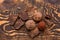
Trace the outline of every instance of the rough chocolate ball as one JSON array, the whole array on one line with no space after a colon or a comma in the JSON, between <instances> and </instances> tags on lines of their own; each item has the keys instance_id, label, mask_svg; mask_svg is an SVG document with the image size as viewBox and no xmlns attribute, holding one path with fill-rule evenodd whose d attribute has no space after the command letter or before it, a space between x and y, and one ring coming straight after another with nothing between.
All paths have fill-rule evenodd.
<instances>
[{"instance_id":1,"label":"rough chocolate ball","mask_svg":"<svg viewBox=\"0 0 60 40\"><path fill-rule=\"evenodd\" d=\"M27 29L30 30L34 29L36 26L35 22L32 20L28 20L25 24Z\"/></svg>"},{"instance_id":2,"label":"rough chocolate ball","mask_svg":"<svg viewBox=\"0 0 60 40\"><path fill-rule=\"evenodd\" d=\"M42 13L40 12L35 12L33 16L33 19L36 21L40 21L42 18Z\"/></svg>"},{"instance_id":3,"label":"rough chocolate ball","mask_svg":"<svg viewBox=\"0 0 60 40\"><path fill-rule=\"evenodd\" d=\"M39 30L43 31L46 27L46 23L43 21L42 21L38 23L38 26Z\"/></svg>"}]
</instances>

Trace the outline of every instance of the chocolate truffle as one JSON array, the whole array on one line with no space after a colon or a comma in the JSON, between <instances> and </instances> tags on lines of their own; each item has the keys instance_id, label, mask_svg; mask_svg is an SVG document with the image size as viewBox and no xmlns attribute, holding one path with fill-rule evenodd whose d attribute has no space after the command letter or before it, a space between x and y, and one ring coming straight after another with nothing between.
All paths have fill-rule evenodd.
<instances>
[{"instance_id":1,"label":"chocolate truffle","mask_svg":"<svg viewBox=\"0 0 60 40\"><path fill-rule=\"evenodd\" d=\"M42 17L42 13L40 12L38 12L36 11L33 16L33 19L36 21L40 21Z\"/></svg>"},{"instance_id":2,"label":"chocolate truffle","mask_svg":"<svg viewBox=\"0 0 60 40\"><path fill-rule=\"evenodd\" d=\"M30 30L34 29L36 26L35 22L32 20L28 20L25 24L27 29Z\"/></svg>"},{"instance_id":3,"label":"chocolate truffle","mask_svg":"<svg viewBox=\"0 0 60 40\"><path fill-rule=\"evenodd\" d=\"M38 26L39 30L43 31L46 27L46 23L43 21L42 21L38 23Z\"/></svg>"}]
</instances>

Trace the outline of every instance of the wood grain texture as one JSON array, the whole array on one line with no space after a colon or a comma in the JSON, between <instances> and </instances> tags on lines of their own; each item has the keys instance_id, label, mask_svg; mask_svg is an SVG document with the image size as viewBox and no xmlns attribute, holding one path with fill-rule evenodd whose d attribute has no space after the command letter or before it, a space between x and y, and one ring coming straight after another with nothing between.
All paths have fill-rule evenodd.
<instances>
[{"instance_id":1,"label":"wood grain texture","mask_svg":"<svg viewBox=\"0 0 60 40\"><path fill-rule=\"evenodd\" d=\"M0 1L1 3L0 3L0 40L60 40L60 1L59 0L56 2L56 0L48 0L46 1L46 0L34 0L32 1L32 0L14 0L12 1L12 0L8 1L8 0L2 0L2 1ZM40 31L38 29L37 34L40 34L39 35L34 37L34 38L31 38L31 37L30 38L27 30L25 24L23 24L23 26L20 28L20 24L22 24L23 21L25 23L28 20L34 19L32 18L34 16L31 14L32 17L31 18L29 18L30 16L28 14L30 14L30 13L34 13L34 10L31 9L34 9L35 6L37 9L35 9L35 10L39 10L42 13L42 15L43 16L41 20L45 21L46 22L46 27L48 27L46 28L45 32L42 32ZM18 28L20 28L19 30L15 30L13 27L15 27L10 25L11 23L10 22L12 22L12 20L15 20L13 21L13 25L15 23L14 21L16 20L15 18L12 17L13 15L9 18L9 17L11 14L15 14L16 15L19 14L18 16L19 18L18 19L20 19L21 18L22 22L19 24L20 21L18 21L18 23L16 23L17 26L15 26L16 27L18 26ZM9 29L11 27L13 28L13 30L11 29L10 30L6 32L6 29L4 30L5 27L4 26L9 26L6 28ZM51 19L46 19L45 17L46 17L47 15L50 15L51 16ZM7 10L10 12L7 14L7 12L4 11ZM20 14L21 11L23 12L23 14ZM21 9L18 9L19 6ZM32 34L34 33L31 30ZM36 22L36 24L40 22ZM17 18L16 16L13 16ZM24 14L26 12L26 14ZM31 8L32 5L32 8ZM50 25L50 24L52 24ZM35 31L33 30L33 31ZM27 11L28 11L28 12ZM27 14L27 15L26 15ZM11 18L11 19L10 18ZM10 19L10 20L9 20ZM8 25L7 25L8 24ZM19 24L19 25L18 24ZM36 26L37 27L37 26ZM35 33L36 33L36 32ZM31 35L31 34L30 35Z\"/></svg>"}]
</instances>

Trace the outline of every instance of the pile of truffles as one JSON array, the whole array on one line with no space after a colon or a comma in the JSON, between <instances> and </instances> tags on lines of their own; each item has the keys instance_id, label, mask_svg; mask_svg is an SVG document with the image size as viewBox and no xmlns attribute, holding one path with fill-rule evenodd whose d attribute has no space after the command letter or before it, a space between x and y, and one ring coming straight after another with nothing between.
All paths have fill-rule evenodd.
<instances>
[{"instance_id":1,"label":"pile of truffles","mask_svg":"<svg viewBox=\"0 0 60 40\"><path fill-rule=\"evenodd\" d=\"M26 27L27 33L29 34L30 37L34 38L36 36L40 33L40 31L44 31L46 29L46 22L43 20L43 16L42 13L40 11L35 10L33 11L31 10L30 13L25 11L22 12L22 11L20 13L17 14L11 14L9 16L10 25L13 26L14 29L17 30L20 29L21 27L23 27L23 26ZM46 17L46 18L49 18L49 17ZM32 12L31 12L32 11Z\"/></svg>"}]
</instances>

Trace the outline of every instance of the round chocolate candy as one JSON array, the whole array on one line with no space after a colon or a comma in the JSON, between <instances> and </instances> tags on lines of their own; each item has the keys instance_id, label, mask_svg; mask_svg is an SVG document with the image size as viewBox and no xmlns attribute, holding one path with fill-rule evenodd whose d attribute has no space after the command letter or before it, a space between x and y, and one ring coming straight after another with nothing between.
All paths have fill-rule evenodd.
<instances>
[{"instance_id":1,"label":"round chocolate candy","mask_svg":"<svg viewBox=\"0 0 60 40\"><path fill-rule=\"evenodd\" d=\"M42 13L40 12L38 12L36 11L33 16L33 19L36 21L40 21L42 17Z\"/></svg>"},{"instance_id":2,"label":"round chocolate candy","mask_svg":"<svg viewBox=\"0 0 60 40\"><path fill-rule=\"evenodd\" d=\"M43 31L46 27L46 23L43 21L42 21L38 23L38 26L39 30Z\"/></svg>"},{"instance_id":3,"label":"round chocolate candy","mask_svg":"<svg viewBox=\"0 0 60 40\"><path fill-rule=\"evenodd\" d=\"M28 20L25 24L27 29L29 30L33 30L36 26L35 22L32 20Z\"/></svg>"}]
</instances>

